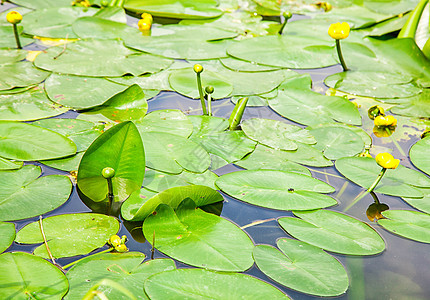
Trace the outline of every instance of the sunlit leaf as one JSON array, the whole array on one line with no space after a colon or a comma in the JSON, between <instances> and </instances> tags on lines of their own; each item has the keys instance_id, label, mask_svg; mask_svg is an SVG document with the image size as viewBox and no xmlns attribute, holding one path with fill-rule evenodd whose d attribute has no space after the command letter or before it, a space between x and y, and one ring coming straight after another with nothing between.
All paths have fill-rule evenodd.
<instances>
[{"instance_id":1,"label":"sunlit leaf","mask_svg":"<svg viewBox=\"0 0 430 300\"><path fill-rule=\"evenodd\" d=\"M6 249L10 247L15 238L15 225L12 223L0 222L0 236L1 234L2 238L0 241L0 253L4 252Z\"/></svg>"}]
</instances>

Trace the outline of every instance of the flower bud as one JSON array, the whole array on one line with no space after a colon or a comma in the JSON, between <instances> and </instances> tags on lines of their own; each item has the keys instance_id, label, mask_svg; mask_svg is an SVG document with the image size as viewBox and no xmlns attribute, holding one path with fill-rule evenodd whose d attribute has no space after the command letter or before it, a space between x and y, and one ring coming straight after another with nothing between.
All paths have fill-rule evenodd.
<instances>
[{"instance_id":1,"label":"flower bud","mask_svg":"<svg viewBox=\"0 0 430 300\"><path fill-rule=\"evenodd\" d=\"M202 71L203 73L203 66L199 64L195 64L193 68L194 72L197 72L195 73L200 74Z\"/></svg>"},{"instance_id":2,"label":"flower bud","mask_svg":"<svg viewBox=\"0 0 430 300\"><path fill-rule=\"evenodd\" d=\"M334 23L330 25L328 32L328 33L333 39L337 39L338 40L347 38L349 36L350 28L349 24L345 22L341 23L337 22L339 23Z\"/></svg>"},{"instance_id":3,"label":"flower bud","mask_svg":"<svg viewBox=\"0 0 430 300\"><path fill-rule=\"evenodd\" d=\"M21 22L22 20L22 16L19 12L15 11L11 11L6 15L6 19L9 23L13 24L17 24Z\"/></svg>"},{"instance_id":4,"label":"flower bud","mask_svg":"<svg viewBox=\"0 0 430 300\"><path fill-rule=\"evenodd\" d=\"M143 18L138 21L138 27L140 31L145 32L150 30L152 26L153 20L152 15L147 13L144 13L140 16Z\"/></svg>"},{"instance_id":5,"label":"flower bud","mask_svg":"<svg viewBox=\"0 0 430 300\"><path fill-rule=\"evenodd\" d=\"M368 109L368 117L373 120L378 116L385 116L385 114L384 110L381 106L377 105L374 105Z\"/></svg>"},{"instance_id":6,"label":"flower bud","mask_svg":"<svg viewBox=\"0 0 430 300\"><path fill-rule=\"evenodd\" d=\"M115 175L115 171L114 169L110 167L107 167L102 170L102 176L106 179L110 179L114 177Z\"/></svg>"},{"instance_id":7,"label":"flower bud","mask_svg":"<svg viewBox=\"0 0 430 300\"><path fill-rule=\"evenodd\" d=\"M115 247L115 251L122 253L127 252L128 250L127 246L125 244L121 244Z\"/></svg>"},{"instance_id":8,"label":"flower bud","mask_svg":"<svg viewBox=\"0 0 430 300\"><path fill-rule=\"evenodd\" d=\"M206 86L205 88L205 92L208 94L212 94L214 91L214 87L212 86Z\"/></svg>"},{"instance_id":9,"label":"flower bud","mask_svg":"<svg viewBox=\"0 0 430 300\"><path fill-rule=\"evenodd\" d=\"M121 238L117 235L112 235L109 240L109 244L113 246L115 248L123 243L121 243Z\"/></svg>"}]
</instances>

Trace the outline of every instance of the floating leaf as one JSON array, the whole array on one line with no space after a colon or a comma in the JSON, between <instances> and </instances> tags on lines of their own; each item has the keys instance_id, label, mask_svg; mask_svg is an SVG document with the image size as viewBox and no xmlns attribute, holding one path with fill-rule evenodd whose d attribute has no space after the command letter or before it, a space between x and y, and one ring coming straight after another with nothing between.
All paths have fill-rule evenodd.
<instances>
[{"instance_id":1,"label":"floating leaf","mask_svg":"<svg viewBox=\"0 0 430 300\"><path fill-rule=\"evenodd\" d=\"M115 175L112 179L113 189L116 201L123 201L134 191L140 188L143 180L145 169L145 154L140 135L134 123L128 121L119 124L111 128L94 141L85 153L79 166L77 182L80 191L92 200L96 202L102 201L106 199L108 192L108 185L107 181L102 175L102 170L107 167L112 167L115 171Z\"/></svg>"},{"instance_id":2,"label":"floating leaf","mask_svg":"<svg viewBox=\"0 0 430 300\"><path fill-rule=\"evenodd\" d=\"M430 89L426 88L420 94L410 97L406 98L394 99L382 99L387 102L394 103L400 103L389 110L395 114L406 116L415 117L423 117L430 116Z\"/></svg>"},{"instance_id":3,"label":"floating leaf","mask_svg":"<svg viewBox=\"0 0 430 300\"><path fill-rule=\"evenodd\" d=\"M279 88L278 96L272 99L268 99L269 106L281 115L298 123L308 125L315 125L337 121L355 125L361 125L361 120L359 112L353 103L342 97L332 96L325 96L315 92L310 89L311 85L311 80L310 76L305 74L300 76L291 78L284 81Z\"/></svg>"},{"instance_id":4,"label":"floating leaf","mask_svg":"<svg viewBox=\"0 0 430 300\"><path fill-rule=\"evenodd\" d=\"M1 234L2 238L0 241L0 253L1 253L8 249L11 245L15 238L15 225L12 223L0 222L0 236Z\"/></svg>"},{"instance_id":5,"label":"floating leaf","mask_svg":"<svg viewBox=\"0 0 430 300\"><path fill-rule=\"evenodd\" d=\"M10 2L12 2L18 5L34 9L48 8L53 7L65 7L71 4L68 0L14 0Z\"/></svg>"},{"instance_id":6,"label":"floating leaf","mask_svg":"<svg viewBox=\"0 0 430 300\"><path fill-rule=\"evenodd\" d=\"M393 196L417 198L422 198L423 194L417 187L430 187L430 179L421 173L400 165L395 169L387 169L386 173L375 189L374 191L380 193ZM369 188L378 176L382 168L372 158L360 157L352 157L350 158L344 158L337 160L335 165L337 170L344 176L355 183L365 188Z\"/></svg>"},{"instance_id":7,"label":"floating leaf","mask_svg":"<svg viewBox=\"0 0 430 300\"><path fill-rule=\"evenodd\" d=\"M5 25L1 24L0 25L0 36L2 36L2 38L0 41L0 48L12 48L16 47L16 42L14 37L13 26L10 26L10 24ZM17 28L18 32L20 35L20 42L22 46L25 46L33 42L34 42L34 40L23 36L21 34L23 30L23 27L18 25Z\"/></svg>"},{"instance_id":8,"label":"floating leaf","mask_svg":"<svg viewBox=\"0 0 430 300\"><path fill-rule=\"evenodd\" d=\"M378 220L378 224L382 226L385 229L393 233L409 239L425 243L430 243L430 215L428 214L414 211L402 210L390 210L382 213L387 219L382 219Z\"/></svg>"},{"instance_id":9,"label":"floating leaf","mask_svg":"<svg viewBox=\"0 0 430 300\"><path fill-rule=\"evenodd\" d=\"M315 148L319 149L323 152L325 157L329 159L334 160L338 159L342 157L353 156L359 153L363 150L364 146L362 138L356 133L354 131L344 127L325 125L327 126L321 126L309 129L309 134L313 135L317 141Z\"/></svg>"},{"instance_id":10,"label":"floating leaf","mask_svg":"<svg viewBox=\"0 0 430 300\"><path fill-rule=\"evenodd\" d=\"M33 67L32 63L27 61L17 61L19 62L0 64L0 90L9 90L13 88L20 87L25 87L37 84L43 81L50 73ZM22 74L27 74L23 77ZM0 60L2 59L0 56Z\"/></svg>"},{"instance_id":11,"label":"floating leaf","mask_svg":"<svg viewBox=\"0 0 430 300\"><path fill-rule=\"evenodd\" d=\"M82 17L76 20L72 25L73 31L79 38L83 39L87 38L108 39L121 38L125 36L137 38L141 37L141 32L137 28L131 27L126 24L119 22L101 18L95 16L93 17Z\"/></svg>"},{"instance_id":12,"label":"floating leaf","mask_svg":"<svg viewBox=\"0 0 430 300\"><path fill-rule=\"evenodd\" d=\"M137 129L138 127L140 133L143 134L150 131L163 132L178 135L187 138L191 134L193 130L193 126L190 121L187 117L182 111L175 109L167 109L165 110L160 110L154 111L145 116L143 119L136 123Z\"/></svg>"},{"instance_id":13,"label":"floating leaf","mask_svg":"<svg viewBox=\"0 0 430 300\"><path fill-rule=\"evenodd\" d=\"M216 215L207 213L199 209L196 209L195 203L190 199L186 199L178 208L176 214L170 206L161 203L157 208L155 212L146 218L143 227L144 234L148 241L152 241L155 233L155 247L160 251L171 257L188 264L206 269L235 272L241 272L246 270L251 267L253 263L252 252L254 245L248 236L234 224Z\"/></svg>"},{"instance_id":14,"label":"floating leaf","mask_svg":"<svg viewBox=\"0 0 430 300\"><path fill-rule=\"evenodd\" d=\"M416 208L417 209L430 214L430 189L428 188L419 188L419 190L423 193L424 197L422 198L412 198L402 197L402 199L408 203L410 205Z\"/></svg>"},{"instance_id":15,"label":"floating leaf","mask_svg":"<svg viewBox=\"0 0 430 300\"><path fill-rule=\"evenodd\" d=\"M319 194L334 192L334 188L323 182L306 175L291 172L287 172L272 170L247 170L226 174L221 176L217 179L216 184L221 190L231 196L248 203L273 209L286 210L307 210L332 206L337 204L336 200L326 195Z\"/></svg>"},{"instance_id":16,"label":"floating leaf","mask_svg":"<svg viewBox=\"0 0 430 300\"><path fill-rule=\"evenodd\" d=\"M129 221L133 220L135 216L144 203L149 199L156 195L157 193L144 188L142 188L138 191L133 192L130 196L121 206L121 214L122 218L128 221Z\"/></svg>"},{"instance_id":17,"label":"floating leaf","mask_svg":"<svg viewBox=\"0 0 430 300\"><path fill-rule=\"evenodd\" d=\"M171 60L136 51L126 48L120 40L107 40L87 39L68 44L66 48L63 46L52 47L37 56L34 63L37 67L59 73L83 76L105 77L109 77L121 76L127 74L140 75L146 73L150 73L157 72L167 67L171 64Z\"/></svg>"},{"instance_id":18,"label":"floating leaf","mask_svg":"<svg viewBox=\"0 0 430 300\"><path fill-rule=\"evenodd\" d=\"M317 210L313 211L294 212L295 215L302 219L287 217L278 219L279 224L287 233L300 240L332 252L350 255L371 255L379 253L385 249L385 245L384 241L378 233L371 227L367 224L351 217L337 212L326 210Z\"/></svg>"},{"instance_id":19,"label":"floating leaf","mask_svg":"<svg viewBox=\"0 0 430 300\"><path fill-rule=\"evenodd\" d=\"M0 170L12 170L21 168L23 166L23 162L21 161L14 161L8 160L4 158L0 157Z\"/></svg>"},{"instance_id":20,"label":"floating leaf","mask_svg":"<svg viewBox=\"0 0 430 300\"><path fill-rule=\"evenodd\" d=\"M254 118L244 121L241 125L242 129L248 137L260 143L275 149L288 150L295 150L298 148L295 141L307 144L315 144L316 140L309 131L293 125L287 124L283 122L275 120Z\"/></svg>"},{"instance_id":21,"label":"floating leaf","mask_svg":"<svg viewBox=\"0 0 430 300\"><path fill-rule=\"evenodd\" d=\"M44 231L50 250L54 258L68 257L87 254L92 251L103 246L108 241L110 237L118 232L119 228L119 223L117 219L113 217L99 214L89 213L81 213L79 214L73 214L59 215L47 218L42 221ZM38 221L29 224L24 227L18 232L15 240L17 243L32 244L44 242L40 229L40 223ZM45 258L49 258L45 244L43 244L34 249L34 254Z\"/></svg>"},{"instance_id":22,"label":"floating leaf","mask_svg":"<svg viewBox=\"0 0 430 300\"><path fill-rule=\"evenodd\" d=\"M179 174L185 169L192 172L201 173L208 169L210 162L209 155L206 150L194 142L177 135L159 132L146 132L141 134L142 139L145 147L146 162L148 167L161 171L175 174Z\"/></svg>"},{"instance_id":23,"label":"floating leaf","mask_svg":"<svg viewBox=\"0 0 430 300\"><path fill-rule=\"evenodd\" d=\"M58 158L72 155L76 153L76 146L72 141L61 135L52 131L35 126L23 123L7 121L0 121L0 137L4 137L0 141L0 156L11 159L22 160L38 160Z\"/></svg>"},{"instance_id":24,"label":"floating leaf","mask_svg":"<svg viewBox=\"0 0 430 300\"><path fill-rule=\"evenodd\" d=\"M66 176L58 175L51 175L38 178L41 174L41 168L33 165L27 165L18 170L8 171L0 171L0 220L8 221L9 220L18 220L37 216L53 210L63 204L68 199L72 189L72 185L70 181Z\"/></svg>"},{"instance_id":25,"label":"floating leaf","mask_svg":"<svg viewBox=\"0 0 430 300\"><path fill-rule=\"evenodd\" d=\"M300 241L285 238L277 240L277 245L281 252L272 246L262 245L257 245L254 249L253 255L257 265L267 276L283 285L298 291L316 296L329 297L337 296L343 294L347 289L349 284L348 275L340 262L319 248Z\"/></svg>"},{"instance_id":26,"label":"floating leaf","mask_svg":"<svg viewBox=\"0 0 430 300\"><path fill-rule=\"evenodd\" d=\"M130 211L129 209L128 217L123 215L127 220L138 221L144 220L148 216L155 211L160 204L164 204L168 205L174 209L178 207L183 200L188 198L194 201L195 205L198 207L214 203L223 201L223 197L215 190L206 186L198 185L189 185L187 186L173 187L156 194L149 198L143 197L141 191L137 191L132 194L126 202L132 202L134 209L137 202L141 202L140 207L130 215ZM123 213L127 208L123 208ZM147 193L143 191L145 195Z\"/></svg>"},{"instance_id":27,"label":"floating leaf","mask_svg":"<svg viewBox=\"0 0 430 300\"><path fill-rule=\"evenodd\" d=\"M10 298L29 299L27 298L42 299L61 299L67 293L69 285L66 277L61 270L44 259L27 253L18 252L0 254L0 263L4 271L0 278L0 285L2 286L1 295L4 299Z\"/></svg>"},{"instance_id":28,"label":"floating leaf","mask_svg":"<svg viewBox=\"0 0 430 300\"><path fill-rule=\"evenodd\" d=\"M72 299L79 298L84 295L96 284L105 279L114 281L123 287L138 299L149 299L142 293L144 282L148 277L154 274L175 269L175 263L169 259L157 259L144 262L145 254L138 252L130 252L128 253L107 253L88 257L80 261L67 272L67 277L70 285L70 289L65 299ZM96 290L101 292L110 299L120 299L125 296L109 286L102 285Z\"/></svg>"},{"instance_id":29,"label":"floating leaf","mask_svg":"<svg viewBox=\"0 0 430 300\"><path fill-rule=\"evenodd\" d=\"M248 61L238 59L231 57L227 57L229 58L221 58L220 61L221 62L223 66L234 71L247 72L257 72L272 71L280 69L278 68L280 67L276 67L258 64L256 63L252 63Z\"/></svg>"},{"instance_id":30,"label":"floating leaf","mask_svg":"<svg viewBox=\"0 0 430 300\"><path fill-rule=\"evenodd\" d=\"M115 95L127 89L127 86L114 83L103 78L85 77L80 76L64 75L53 73L45 82L45 88L47 94L51 100L59 104L76 109L88 109L102 104Z\"/></svg>"},{"instance_id":31,"label":"floating leaf","mask_svg":"<svg viewBox=\"0 0 430 300\"><path fill-rule=\"evenodd\" d=\"M165 298L167 293L173 298L201 299L203 298L220 299L262 299L266 298L275 299L290 299L279 290L265 282L248 275L236 273L221 273L200 269L179 269L177 270L156 274L148 278L144 285L145 291L151 299L160 299Z\"/></svg>"},{"instance_id":32,"label":"floating leaf","mask_svg":"<svg viewBox=\"0 0 430 300\"><path fill-rule=\"evenodd\" d=\"M428 152L430 148L430 136L419 141L412 146L409 153L412 163L418 168L424 172L430 175L430 159L428 153Z\"/></svg>"},{"instance_id":33,"label":"floating leaf","mask_svg":"<svg viewBox=\"0 0 430 300\"><path fill-rule=\"evenodd\" d=\"M42 163L52 168L70 172L73 171L77 171L79 167L80 162L84 153L85 152L80 152L75 155L70 157L69 157L61 159L49 160L39 161Z\"/></svg>"}]
</instances>

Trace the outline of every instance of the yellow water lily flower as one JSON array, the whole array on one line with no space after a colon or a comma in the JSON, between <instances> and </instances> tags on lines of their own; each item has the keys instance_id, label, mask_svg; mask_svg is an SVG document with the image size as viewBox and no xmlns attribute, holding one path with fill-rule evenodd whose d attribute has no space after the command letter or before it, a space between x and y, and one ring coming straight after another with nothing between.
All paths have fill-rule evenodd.
<instances>
[{"instance_id":1,"label":"yellow water lily flower","mask_svg":"<svg viewBox=\"0 0 430 300\"><path fill-rule=\"evenodd\" d=\"M13 24L17 24L21 22L23 17L22 16L19 12L15 11L11 11L6 15L6 19L9 23Z\"/></svg>"},{"instance_id":2,"label":"yellow water lily flower","mask_svg":"<svg viewBox=\"0 0 430 300\"><path fill-rule=\"evenodd\" d=\"M400 162L400 160L399 159L395 159L390 153L385 153L379 153L375 158L376 162L382 167L386 169L396 169L398 166Z\"/></svg>"},{"instance_id":3,"label":"yellow water lily flower","mask_svg":"<svg viewBox=\"0 0 430 300\"><path fill-rule=\"evenodd\" d=\"M393 126L393 127L397 125L397 119L394 117L390 115L388 116L378 115L380 116L376 116L374 120L374 125L377 126L382 126L384 127Z\"/></svg>"},{"instance_id":4,"label":"yellow water lily flower","mask_svg":"<svg viewBox=\"0 0 430 300\"><path fill-rule=\"evenodd\" d=\"M199 64L195 64L193 67L194 72L198 74L200 74L203 70L203 66Z\"/></svg>"},{"instance_id":5,"label":"yellow water lily flower","mask_svg":"<svg viewBox=\"0 0 430 300\"><path fill-rule=\"evenodd\" d=\"M138 22L138 26L139 30L143 32L148 31L151 29L153 21L152 15L147 13L143 13L141 16L141 18Z\"/></svg>"},{"instance_id":6,"label":"yellow water lily flower","mask_svg":"<svg viewBox=\"0 0 430 300\"><path fill-rule=\"evenodd\" d=\"M117 235L112 235L109 240L109 244L113 246L115 248L122 244L121 238Z\"/></svg>"},{"instance_id":7,"label":"yellow water lily flower","mask_svg":"<svg viewBox=\"0 0 430 300\"><path fill-rule=\"evenodd\" d=\"M345 22L341 23L337 22L339 23L334 23L330 25L328 32L329 35L334 39L338 40L347 38L349 36L350 28L349 24Z\"/></svg>"}]
</instances>

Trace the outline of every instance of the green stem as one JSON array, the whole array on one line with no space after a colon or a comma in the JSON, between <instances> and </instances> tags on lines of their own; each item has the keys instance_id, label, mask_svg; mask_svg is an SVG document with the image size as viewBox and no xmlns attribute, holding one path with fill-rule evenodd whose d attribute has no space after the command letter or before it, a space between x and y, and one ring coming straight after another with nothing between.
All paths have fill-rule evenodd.
<instances>
[{"instance_id":1,"label":"green stem","mask_svg":"<svg viewBox=\"0 0 430 300\"><path fill-rule=\"evenodd\" d=\"M340 40L338 39L336 39L336 48L340 63L341 63L342 67L344 72L348 70L348 69L345 63L342 53L340 45Z\"/></svg>"},{"instance_id":2,"label":"green stem","mask_svg":"<svg viewBox=\"0 0 430 300\"><path fill-rule=\"evenodd\" d=\"M13 29L16 42L17 46L18 49L22 49L22 48L19 37L17 26L16 24L13 24Z\"/></svg>"},{"instance_id":3,"label":"green stem","mask_svg":"<svg viewBox=\"0 0 430 300\"><path fill-rule=\"evenodd\" d=\"M367 190L352 201L343 211L344 212L348 211L352 206L353 206L360 200L368 194L373 192L373 191L376 187L384 175L387 169L383 167L378 176L374 182Z\"/></svg>"},{"instance_id":4,"label":"green stem","mask_svg":"<svg viewBox=\"0 0 430 300\"><path fill-rule=\"evenodd\" d=\"M211 94L207 94L208 108L208 115L211 116L212 116L212 99Z\"/></svg>"},{"instance_id":5,"label":"green stem","mask_svg":"<svg viewBox=\"0 0 430 300\"><path fill-rule=\"evenodd\" d=\"M111 212L112 207L114 202L114 198L113 187L112 180L111 178L107 178L108 188L108 197L109 203L108 210L108 214L112 213Z\"/></svg>"},{"instance_id":6,"label":"green stem","mask_svg":"<svg viewBox=\"0 0 430 300\"><path fill-rule=\"evenodd\" d=\"M425 7L426 7L428 0L421 0L416 7L410 14L406 22L401 30L398 35L398 38L410 38L414 39L415 37L416 32L420 19Z\"/></svg>"},{"instance_id":7,"label":"green stem","mask_svg":"<svg viewBox=\"0 0 430 300\"><path fill-rule=\"evenodd\" d=\"M401 155L406 156L405 152L403 150L400 146L395 139L396 138L393 138L391 130L387 127L385 127L386 132L388 133L393 143L396 147Z\"/></svg>"},{"instance_id":8,"label":"green stem","mask_svg":"<svg viewBox=\"0 0 430 300\"><path fill-rule=\"evenodd\" d=\"M204 98L204 94L203 92L201 80L200 73L197 73L197 84L200 98L203 114L203 115L207 115L207 112Z\"/></svg>"},{"instance_id":9,"label":"green stem","mask_svg":"<svg viewBox=\"0 0 430 300\"><path fill-rule=\"evenodd\" d=\"M72 262L62 267L64 269L70 268L70 267L84 259L86 259L88 256L82 258ZM100 252L96 253L90 256L106 253L111 251L115 248L112 247L111 248L104 250Z\"/></svg>"},{"instance_id":10,"label":"green stem","mask_svg":"<svg viewBox=\"0 0 430 300\"><path fill-rule=\"evenodd\" d=\"M239 99L235 106L229 119L229 130L236 130L241 120L248 101L248 97L244 97Z\"/></svg>"},{"instance_id":11,"label":"green stem","mask_svg":"<svg viewBox=\"0 0 430 300\"><path fill-rule=\"evenodd\" d=\"M278 32L279 35L282 35L283 31L285 27L288 22L288 18L285 18L285 19L281 27Z\"/></svg>"}]
</instances>

